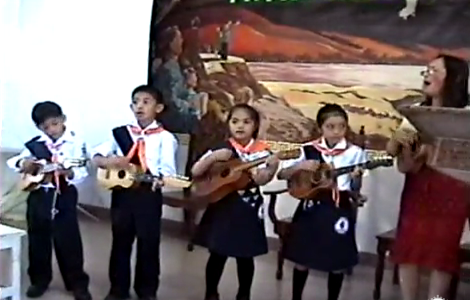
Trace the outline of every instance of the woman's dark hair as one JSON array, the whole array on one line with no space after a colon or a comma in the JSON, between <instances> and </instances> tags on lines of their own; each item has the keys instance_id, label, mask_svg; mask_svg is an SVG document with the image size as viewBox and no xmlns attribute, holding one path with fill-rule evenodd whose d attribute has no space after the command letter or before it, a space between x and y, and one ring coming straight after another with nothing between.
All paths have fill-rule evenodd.
<instances>
[{"instance_id":1,"label":"woman's dark hair","mask_svg":"<svg viewBox=\"0 0 470 300\"><path fill-rule=\"evenodd\" d=\"M50 101L43 101L45 102L40 102L34 105L31 115L32 119L36 126L40 126L42 124L47 120L51 118L63 117L63 112L61 108L57 103Z\"/></svg>"},{"instance_id":2,"label":"woman's dark hair","mask_svg":"<svg viewBox=\"0 0 470 300\"><path fill-rule=\"evenodd\" d=\"M442 107L463 108L469 104L468 84L469 72L469 67L467 62L460 58L453 56L444 54L440 54L435 59L442 59L446 70L446 75L442 89ZM421 104L424 106L428 106L432 105L432 97L426 97L425 101Z\"/></svg>"},{"instance_id":3,"label":"woman's dark hair","mask_svg":"<svg viewBox=\"0 0 470 300\"><path fill-rule=\"evenodd\" d=\"M343 117L348 123L348 116L346 112L340 105L336 104L326 104L318 111L317 115L316 120L318 127L322 127L322 126L327 119L332 116L338 116Z\"/></svg>"},{"instance_id":4,"label":"woman's dark hair","mask_svg":"<svg viewBox=\"0 0 470 300\"><path fill-rule=\"evenodd\" d=\"M229 123L232 118L233 114L238 110L244 110L250 117L253 120L255 127L254 131L252 135L252 138L256 139L258 137L259 133L261 118L259 113L256 109L251 106L247 104L237 104L232 107L228 113L226 123L229 127Z\"/></svg>"},{"instance_id":5,"label":"woman's dark hair","mask_svg":"<svg viewBox=\"0 0 470 300\"><path fill-rule=\"evenodd\" d=\"M163 94L157 89L156 89L149 85L142 85L137 87L132 91L131 98L132 96L132 100L136 94L139 93L143 92L149 94L155 99L157 104L166 104L164 103Z\"/></svg>"},{"instance_id":6,"label":"woman's dark hair","mask_svg":"<svg viewBox=\"0 0 470 300\"><path fill-rule=\"evenodd\" d=\"M158 46L159 44L158 50L156 54L156 57L162 58L164 60L165 59L169 52L171 52L170 45L175 38L179 32L179 28L176 26L172 26L163 30L160 34L158 38Z\"/></svg>"}]
</instances>

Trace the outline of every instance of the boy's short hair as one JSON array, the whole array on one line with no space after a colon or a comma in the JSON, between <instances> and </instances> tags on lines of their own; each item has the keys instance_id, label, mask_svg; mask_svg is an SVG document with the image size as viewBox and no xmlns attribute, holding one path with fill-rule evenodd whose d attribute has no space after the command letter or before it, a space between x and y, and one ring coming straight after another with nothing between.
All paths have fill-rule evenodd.
<instances>
[{"instance_id":1,"label":"boy's short hair","mask_svg":"<svg viewBox=\"0 0 470 300\"><path fill-rule=\"evenodd\" d=\"M159 90L149 85L143 85L136 87L133 91L131 96L132 98L133 99L136 94L142 92L150 94L155 100L156 100L157 104L165 104L164 102L163 95Z\"/></svg>"},{"instance_id":2,"label":"boy's short hair","mask_svg":"<svg viewBox=\"0 0 470 300\"><path fill-rule=\"evenodd\" d=\"M63 112L61 107L56 103L51 101L43 101L45 102L40 102L34 105L31 115L32 119L36 126L39 126L49 119L63 116Z\"/></svg>"}]
</instances>

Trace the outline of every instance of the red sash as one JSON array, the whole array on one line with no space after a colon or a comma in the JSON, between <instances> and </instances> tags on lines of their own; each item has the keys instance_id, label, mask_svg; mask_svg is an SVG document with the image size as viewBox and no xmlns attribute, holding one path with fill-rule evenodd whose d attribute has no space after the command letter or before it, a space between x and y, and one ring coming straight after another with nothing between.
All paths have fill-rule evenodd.
<instances>
[{"instance_id":1,"label":"red sash","mask_svg":"<svg viewBox=\"0 0 470 300\"><path fill-rule=\"evenodd\" d=\"M139 137L127 154L126 157L130 160L137 153L141 166L144 172L146 172L148 168L146 160L145 147L145 141L143 137ZM156 128L144 129L144 130L139 127L135 126L129 126L130 131L134 134L139 135L147 135L156 134L164 131L164 127L160 126Z\"/></svg>"}]
</instances>

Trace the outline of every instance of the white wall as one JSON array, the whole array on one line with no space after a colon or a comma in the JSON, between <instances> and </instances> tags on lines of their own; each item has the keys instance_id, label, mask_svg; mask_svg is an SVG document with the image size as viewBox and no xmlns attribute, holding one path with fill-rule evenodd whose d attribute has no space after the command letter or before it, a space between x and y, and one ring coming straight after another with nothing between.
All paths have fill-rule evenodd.
<instances>
[{"instance_id":1,"label":"white wall","mask_svg":"<svg viewBox=\"0 0 470 300\"><path fill-rule=\"evenodd\" d=\"M68 116L70 126L87 137L89 144L94 145L98 143L117 125L128 122L132 118L129 107L132 89L147 82L148 49L152 0L127 1L117 0L0 0L0 30L2 38L0 52L0 92L2 120L1 133L1 148L20 149L22 143L36 134L30 115L32 106L39 101L50 100L55 101L61 105Z\"/></svg>"}]
</instances>

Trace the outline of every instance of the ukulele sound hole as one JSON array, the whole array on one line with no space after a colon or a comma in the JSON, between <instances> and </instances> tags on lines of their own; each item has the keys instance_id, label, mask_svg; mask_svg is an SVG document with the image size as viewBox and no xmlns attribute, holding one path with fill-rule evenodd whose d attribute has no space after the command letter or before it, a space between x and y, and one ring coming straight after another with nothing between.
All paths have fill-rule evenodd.
<instances>
[{"instance_id":1,"label":"ukulele sound hole","mask_svg":"<svg viewBox=\"0 0 470 300\"><path fill-rule=\"evenodd\" d=\"M230 169L227 168L227 169L222 170L220 174L220 176L224 178L228 176L230 173Z\"/></svg>"},{"instance_id":2,"label":"ukulele sound hole","mask_svg":"<svg viewBox=\"0 0 470 300\"><path fill-rule=\"evenodd\" d=\"M324 173L324 177L328 179L332 178L332 174L333 175L331 170L325 170Z\"/></svg>"},{"instance_id":3,"label":"ukulele sound hole","mask_svg":"<svg viewBox=\"0 0 470 300\"><path fill-rule=\"evenodd\" d=\"M126 175L126 171L122 170L120 170L117 174L117 175L119 179L123 179Z\"/></svg>"},{"instance_id":4,"label":"ukulele sound hole","mask_svg":"<svg viewBox=\"0 0 470 300\"><path fill-rule=\"evenodd\" d=\"M319 173L314 173L312 176L312 181L313 183L317 183L321 181L323 176L322 177L322 173L318 172Z\"/></svg>"}]
</instances>

